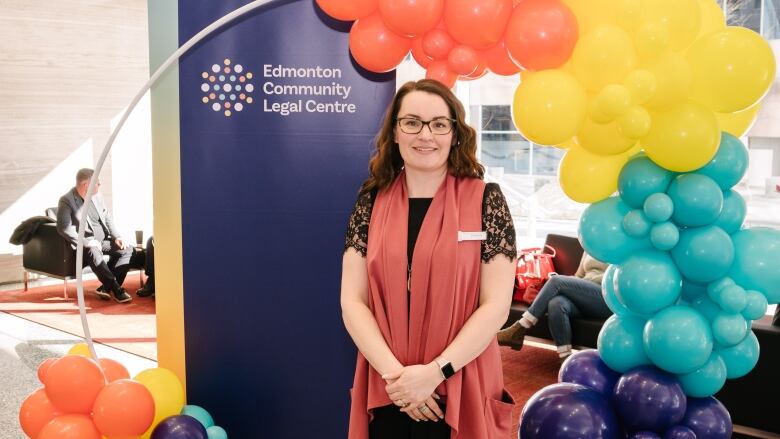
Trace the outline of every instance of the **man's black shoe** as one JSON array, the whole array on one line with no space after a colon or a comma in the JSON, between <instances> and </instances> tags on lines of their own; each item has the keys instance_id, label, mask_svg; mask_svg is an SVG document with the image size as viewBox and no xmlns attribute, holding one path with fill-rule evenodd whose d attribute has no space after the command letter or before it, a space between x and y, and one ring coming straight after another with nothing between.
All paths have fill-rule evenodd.
<instances>
[{"instance_id":1,"label":"man's black shoe","mask_svg":"<svg viewBox=\"0 0 780 439\"><path fill-rule=\"evenodd\" d=\"M111 294L107 291L110 291L102 285L96 289L95 293L99 299L104 300L110 300L111 298Z\"/></svg>"},{"instance_id":2,"label":"man's black shoe","mask_svg":"<svg viewBox=\"0 0 780 439\"><path fill-rule=\"evenodd\" d=\"M149 284L145 286L136 291L136 296L144 298L149 297L153 297L155 296L155 292L153 289L149 288Z\"/></svg>"},{"instance_id":3,"label":"man's black shoe","mask_svg":"<svg viewBox=\"0 0 780 439\"><path fill-rule=\"evenodd\" d=\"M125 303L130 302L132 301L132 297L128 294L124 288L120 288L118 292L114 293L113 296L114 300L118 302L119 303Z\"/></svg>"}]
</instances>

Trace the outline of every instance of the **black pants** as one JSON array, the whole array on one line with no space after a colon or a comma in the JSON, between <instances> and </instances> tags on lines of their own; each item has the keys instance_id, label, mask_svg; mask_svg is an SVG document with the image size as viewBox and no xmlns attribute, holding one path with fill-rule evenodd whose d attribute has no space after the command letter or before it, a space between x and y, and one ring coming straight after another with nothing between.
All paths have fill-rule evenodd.
<instances>
[{"instance_id":1,"label":"black pants","mask_svg":"<svg viewBox=\"0 0 780 439\"><path fill-rule=\"evenodd\" d=\"M147 276L146 288L150 289L151 291L155 291L154 272L154 244L153 237L151 237L146 241L146 246L145 273Z\"/></svg>"},{"instance_id":2,"label":"black pants","mask_svg":"<svg viewBox=\"0 0 780 439\"><path fill-rule=\"evenodd\" d=\"M104 240L101 244L101 250L94 246L86 246L84 249L84 266L89 266L104 286L114 292L118 292L125 279L127 273L130 268L132 260L144 256L139 253L134 253L134 249L130 246L120 249L116 245L114 241ZM103 257L105 253L109 255L109 261L106 263Z\"/></svg>"},{"instance_id":3,"label":"black pants","mask_svg":"<svg viewBox=\"0 0 780 439\"><path fill-rule=\"evenodd\" d=\"M431 421L415 421L405 413L401 412L398 406L393 405L389 405L374 409L374 418L369 424L369 439L449 439L451 434L451 429L447 423L442 419L437 422ZM441 406L442 411L446 413L444 406Z\"/></svg>"}]
</instances>

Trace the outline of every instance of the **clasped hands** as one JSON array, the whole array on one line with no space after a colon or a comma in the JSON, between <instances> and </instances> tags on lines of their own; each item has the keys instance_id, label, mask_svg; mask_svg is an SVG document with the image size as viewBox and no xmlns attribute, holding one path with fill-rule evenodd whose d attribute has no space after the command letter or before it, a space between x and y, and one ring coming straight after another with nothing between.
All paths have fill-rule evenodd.
<instances>
[{"instance_id":1,"label":"clasped hands","mask_svg":"<svg viewBox=\"0 0 780 439\"><path fill-rule=\"evenodd\" d=\"M434 361L428 364L406 366L396 372L383 375L382 377L387 383L385 389L388 395L395 405L401 407L401 411L417 421L437 421L445 417L437 402L439 396L434 392L436 388L443 380L439 367Z\"/></svg>"}]
</instances>

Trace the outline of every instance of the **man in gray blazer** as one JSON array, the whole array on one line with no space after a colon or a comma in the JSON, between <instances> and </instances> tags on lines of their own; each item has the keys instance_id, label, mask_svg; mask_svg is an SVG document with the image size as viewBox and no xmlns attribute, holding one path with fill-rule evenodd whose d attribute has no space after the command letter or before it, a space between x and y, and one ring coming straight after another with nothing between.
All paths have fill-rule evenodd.
<instances>
[{"instance_id":1,"label":"man in gray blazer","mask_svg":"<svg viewBox=\"0 0 780 439\"><path fill-rule=\"evenodd\" d=\"M130 261L133 254L132 246L126 244L121 237L98 191L101 182L97 181L87 215L84 242L84 266L89 265L103 285L95 293L102 299L113 299L120 303L126 303L133 300L122 285L130 266ZM76 249L78 241L78 228L89 183L94 171L88 168L79 169L76 178L76 186L59 199L57 215L57 231ZM104 259L104 253L110 256L107 264Z\"/></svg>"}]
</instances>

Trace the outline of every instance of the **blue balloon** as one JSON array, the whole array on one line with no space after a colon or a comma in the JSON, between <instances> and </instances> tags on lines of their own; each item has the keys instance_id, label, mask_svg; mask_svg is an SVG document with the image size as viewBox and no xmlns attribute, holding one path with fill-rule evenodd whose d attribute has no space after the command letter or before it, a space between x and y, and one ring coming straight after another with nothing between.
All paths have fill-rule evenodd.
<instances>
[{"instance_id":1,"label":"blue balloon","mask_svg":"<svg viewBox=\"0 0 780 439\"><path fill-rule=\"evenodd\" d=\"M726 381L726 364L717 352L713 352L709 360L704 366L697 370L688 374L677 375L685 394L690 397L707 397L715 394L722 388Z\"/></svg>"},{"instance_id":2,"label":"blue balloon","mask_svg":"<svg viewBox=\"0 0 780 439\"><path fill-rule=\"evenodd\" d=\"M712 331L714 340L721 346L726 347L735 345L744 339L748 330L748 324L742 314L736 314L724 312L720 312L712 321Z\"/></svg>"},{"instance_id":3,"label":"blue balloon","mask_svg":"<svg viewBox=\"0 0 780 439\"><path fill-rule=\"evenodd\" d=\"M591 349L576 352L568 357L561 366L558 376L558 381L579 384L590 388L598 392L608 399L611 398L614 386L620 376L619 373L609 368L601 359L597 350Z\"/></svg>"},{"instance_id":4,"label":"blue balloon","mask_svg":"<svg viewBox=\"0 0 780 439\"><path fill-rule=\"evenodd\" d=\"M663 439L698 439L694 431L687 427L678 425L671 428L664 434Z\"/></svg>"},{"instance_id":5,"label":"blue balloon","mask_svg":"<svg viewBox=\"0 0 780 439\"><path fill-rule=\"evenodd\" d=\"M726 132L722 132L720 145L715 155L708 164L696 171L711 178L724 190L728 190L741 180L747 170L748 164L748 151L744 144L736 137Z\"/></svg>"},{"instance_id":6,"label":"blue balloon","mask_svg":"<svg viewBox=\"0 0 780 439\"><path fill-rule=\"evenodd\" d=\"M725 311L731 313L740 313L747 305L747 296L745 290L741 287L737 285L729 285L719 289L712 289L708 290L708 296Z\"/></svg>"},{"instance_id":7,"label":"blue balloon","mask_svg":"<svg viewBox=\"0 0 780 439\"><path fill-rule=\"evenodd\" d=\"M645 201L650 195L659 192L666 192L674 175L673 173L657 165L646 156L638 156L633 158L624 166L619 175L618 180L618 189L623 200L630 206L634 208L642 208Z\"/></svg>"},{"instance_id":8,"label":"blue balloon","mask_svg":"<svg viewBox=\"0 0 780 439\"><path fill-rule=\"evenodd\" d=\"M207 431L208 439L228 439L228 436L226 432L222 427L218 426L211 426L206 429Z\"/></svg>"},{"instance_id":9,"label":"blue balloon","mask_svg":"<svg viewBox=\"0 0 780 439\"><path fill-rule=\"evenodd\" d=\"M678 227L673 223L668 221L653 225L650 231L650 241L655 248L662 251L667 251L672 249L678 244L680 235Z\"/></svg>"},{"instance_id":10,"label":"blue balloon","mask_svg":"<svg viewBox=\"0 0 780 439\"><path fill-rule=\"evenodd\" d=\"M521 411L519 430L519 437L526 439L545 439L549 438L570 439L590 438L597 439L616 439L622 436L620 427L616 416L608 400L597 391L578 384L568 383L558 383L546 387L533 394Z\"/></svg>"},{"instance_id":11,"label":"blue balloon","mask_svg":"<svg viewBox=\"0 0 780 439\"><path fill-rule=\"evenodd\" d=\"M679 241L671 252L673 258L683 276L692 281L702 283L710 282L720 278L727 274L734 260L734 248L731 237L718 227L714 226L699 227L681 230Z\"/></svg>"},{"instance_id":12,"label":"blue balloon","mask_svg":"<svg viewBox=\"0 0 780 439\"><path fill-rule=\"evenodd\" d=\"M706 285L696 283L686 279L683 279L682 287L681 292L681 299L689 303L700 296L706 294Z\"/></svg>"},{"instance_id":13,"label":"blue balloon","mask_svg":"<svg viewBox=\"0 0 780 439\"><path fill-rule=\"evenodd\" d=\"M618 197L612 197L605 200L592 204L586 208L580 219L579 230L579 238L585 250L597 260L607 263L619 263L635 252L653 247L648 238L639 239L629 236L623 229L623 218L632 209Z\"/></svg>"},{"instance_id":14,"label":"blue balloon","mask_svg":"<svg viewBox=\"0 0 780 439\"><path fill-rule=\"evenodd\" d=\"M748 320L757 320L766 314L768 306L767 300L765 296L759 292L751 290L746 292L746 306L742 311L742 315Z\"/></svg>"},{"instance_id":15,"label":"blue balloon","mask_svg":"<svg viewBox=\"0 0 780 439\"><path fill-rule=\"evenodd\" d=\"M706 398L689 398L685 416L681 424L690 428L696 434L697 438L716 439L727 439L731 438L733 426L730 416L723 404L713 397Z\"/></svg>"},{"instance_id":16,"label":"blue balloon","mask_svg":"<svg viewBox=\"0 0 780 439\"><path fill-rule=\"evenodd\" d=\"M151 439L208 439L206 428L196 419L187 415L175 415L163 419L154 429L151 435Z\"/></svg>"},{"instance_id":17,"label":"blue balloon","mask_svg":"<svg viewBox=\"0 0 780 439\"><path fill-rule=\"evenodd\" d=\"M199 406L195 405L185 405L182 410L181 414L191 416L196 419L207 428L214 425L214 421L211 415L203 408Z\"/></svg>"},{"instance_id":18,"label":"blue balloon","mask_svg":"<svg viewBox=\"0 0 780 439\"><path fill-rule=\"evenodd\" d=\"M639 209L634 209L627 213L623 220L623 227L625 232L630 236L637 238L645 237L649 232L652 225L651 221L646 217L643 210Z\"/></svg>"},{"instance_id":19,"label":"blue balloon","mask_svg":"<svg viewBox=\"0 0 780 439\"><path fill-rule=\"evenodd\" d=\"M668 221L673 214L674 206L672 199L665 193L656 193L649 196L644 203L644 211L647 217L652 221L658 223Z\"/></svg>"},{"instance_id":20,"label":"blue balloon","mask_svg":"<svg viewBox=\"0 0 780 439\"><path fill-rule=\"evenodd\" d=\"M709 360L713 347L713 338L709 323L700 313L691 307L678 305L667 308L659 312L647 321L643 336L645 351L654 364L664 370L677 374L684 374L692 372L702 367Z\"/></svg>"},{"instance_id":21,"label":"blue balloon","mask_svg":"<svg viewBox=\"0 0 780 439\"><path fill-rule=\"evenodd\" d=\"M672 259L668 253L652 250L638 253L630 257L618 266L615 276L615 292L622 303L630 310L639 314L649 315L673 304L678 300L682 284L682 278Z\"/></svg>"},{"instance_id":22,"label":"blue balloon","mask_svg":"<svg viewBox=\"0 0 780 439\"><path fill-rule=\"evenodd\" d=\"M723 288L735 285L735 282L729 277L723 277L708 284L706 288L708 294L711 298L716 297L716 293Z\"/></svg>"},{"instance_id":23,"label":"blue balloon","mask_svg":"<svg viewBox=\"0 0 780 439\"><path fill-rule=\"evenodd\" d=\"M723 207L719 216L713 224L721 228L728 234L732 234L740 230L745 218L747 210L745 201L740 194L733 190L724 192L724 198Z\"/></svg>"},{"instance_id":24,"label":"blue balloon","mask_svg":"<svg viewBox=\"0 0 780 439\"><path fill-rule=\"evenodd\" d=\"M667 430L670 426L678 424L684 417L686 410L686 397L676 377L651 366L642 366L625 373L620 378L615 386L613 394L613 401L623 426L630 431L648 430L661 434Z\"/></svg>"},{"instance_id":25,"label":"blue balloon","mask_svg":"<svg viewBox=\"0 0 780 439\"><path fill-rule=\"evenodd\" d=\"M681 226L694 227L708 225L716 221L721 212L723 204L723 192L713 180L706 176L698 174L684 174L676 177L671 183L667 192L674 204L673 221Z\"/></svg>"},{"instance_id":26,"label":"blue balloon","mask_svg":"<svg viewBox=\"0 0 780 439\"><path fill-rule=\"evenodd\" d=\"M598 349L601 359L612 369L618 372L625 372L638 366L652 364L645 352L643 344L643 331L646 320L638 316L615 314L607 319L598 335L597 342Z\"/></svg>"},{"instance_id":27,"label":"blue balloon","mask_svg":"<svg viewBox=\"0 0 780 439\"><path fill-rule=\"evenodd\" d=\"M707 321L711 322L717 315L721 310L720 306L716 303L710 299L708 295L704 294L697 297L690 302L690 306L701 314Z\"/></svg>"},{"instance_id":28,"label":"blue balloon","mask_svg":"<svg viewBox=\"0 0 780 439\"><path fill-rule=\"evenodd\" d=\"M742 230L731 236L735 249L735 257L729 275L735 282L746 289L758 291L764 294L770 304L780 303L780 230L765 228L751 228Z\"/></svg>"},{"instance_id":29,"label":"blue balloon","mask_svg":"<svg viewBox=\"0 0 780 439\"><path fill-rule=\"evenodd\" d=\"M632 434L628 436L628 439L661 439L661 437L657 434L653 432L647 431L640 431Z\"/></svg>"},{"instance_id":30,"label":"blue balloon","mask_svg":"<svg viewBox=\"0 0 780 439\"><path fill-rule=\"evenodd\" d=\"M741 342L733 346L721 348L716 351L723 359L727 369L727 378L732 379L741 377L747 374L754 368L758 361L760 350L757 338L751 329Z\"/></svg>"}]
</instances>

